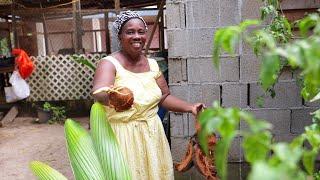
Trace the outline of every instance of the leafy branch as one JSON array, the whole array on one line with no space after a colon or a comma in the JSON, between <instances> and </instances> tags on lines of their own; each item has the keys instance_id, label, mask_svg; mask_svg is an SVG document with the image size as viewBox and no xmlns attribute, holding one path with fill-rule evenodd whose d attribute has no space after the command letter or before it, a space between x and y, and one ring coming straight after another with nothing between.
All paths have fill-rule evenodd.
<instances>
[{"instance_id":1,"label":"leafy branch","mask_svg":"<svg viewBox=\"0 0 320 180\"><path fill-rule=\"evenodd\" d=\"M319 14L311 14L297 22L302 38L295 40L291 40L292 37L291 26L287 19L284 17L279 4L277 0L262 0L267 5L261 9L261 20L246 20L236 26L231 26L220 29L216 31L213 43L213 63L218 69L220 53L224 51L234 56L236 47L242 39L250 45L254 52L262 61L259 78L263 89L270 92L277 81L283 67L287 66L292 68L301 70L300 77L302 80L302 86L301 95L306 100L316 101L320 99L320 19ZM243 137L242 147L244 151L245 160L251 164L252 168L248 178L253 179L306 179L307 176L313 176L314 172L314 162L319 152L320 142L320 109L313 113L313 124L309 126L305 127L305 132L297 137L290 143L274 143L270 131L271 125L265 121L256 119L248 113L237 108L222 108L218 103L214 103L213 107L205 110L199 117L202 129L200 133L200 143L204 150L207 151L206 137L213 132L218 132L222 138L217 144L216 153L216 165L221 179L227 179L227 157L230 146L235 137ZM261 24L266 21L271 16L271 23L262 29ZM246 124L248 128L238 128L239 124ZM310 147L302 146L309 143ZM320 176L318 172L314 177ZM302 164L303 168L299 165Z\"/></svg>"}]
</instances>

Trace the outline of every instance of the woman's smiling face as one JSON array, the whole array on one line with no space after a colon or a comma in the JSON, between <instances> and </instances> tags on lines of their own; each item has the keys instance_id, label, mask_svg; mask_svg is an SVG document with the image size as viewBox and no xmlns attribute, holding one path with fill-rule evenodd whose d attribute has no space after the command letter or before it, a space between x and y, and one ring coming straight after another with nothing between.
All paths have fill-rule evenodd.
<instances>
[{"instance_id":1,"label":"woman's smiling face","mask_svg":"<svg viewBox=\"0 0 320 180\"><path fill-rule=\"evenodd\" d=\"M144 24L140 19L136 18L132 18L124 24L124 25L121 29L121 31L119 35L119 39L121 43L123 50L127 51L129 53L133 53L142 52L144 46L146 41L147 36L146 35L146 28Z\"/></svg>"}]
</instances>

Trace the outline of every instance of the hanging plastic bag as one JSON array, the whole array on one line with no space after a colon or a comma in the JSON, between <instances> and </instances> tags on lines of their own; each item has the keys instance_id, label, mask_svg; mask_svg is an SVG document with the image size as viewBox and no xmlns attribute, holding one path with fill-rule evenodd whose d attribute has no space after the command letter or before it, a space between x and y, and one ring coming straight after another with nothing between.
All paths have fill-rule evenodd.
<instances>
[{"instance_id":1,"label":"hanging plastic bag","mask_svg":"<svg viewBox=\"0 0 320 180\"><path fill-rule=\"evenodd\" d=\"M12 89L18 100L20 100L26 98L30 95L30 88L26 81L21 77L18 71L14 71L9 80L12 86Z\"/></svg>"},{"instance_id":2,"label":"hanging plastic bag","mask_svg":"<svg viewBox=\"0 0 320 180\"><path fill-rule=\"evenodd\" d=\"M15 63L19 70L19 72L22 78L25 79L30 76L34 69L34 65L31 59L25 51L21 49L13 49L12 52L13 55L16 56Z\"/></svg>"},{"instance_id":3,"label":"hanging plastic bag","mask_svg":"<svg viewBox=\"0 0 320 180\"><path fill-rule=\"evenodd\" d=\"M15 102L19 100L19 99L15 94L12 87L11 86L9 87L4 87L5 95L6 102L9 103Z\"/></svg>"}]
</instances>

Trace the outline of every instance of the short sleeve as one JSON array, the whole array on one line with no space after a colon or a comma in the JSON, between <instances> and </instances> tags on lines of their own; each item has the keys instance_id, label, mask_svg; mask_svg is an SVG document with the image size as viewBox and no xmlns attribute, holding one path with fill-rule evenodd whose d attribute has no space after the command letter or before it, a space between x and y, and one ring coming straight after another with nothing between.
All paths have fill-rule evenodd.
<instances>
[{"instance_id":1,"label":"short sleeve","mask_svg":"<svg viewBox=\"0 0 320 180\"><path fill-rule=\"evenodd\" d=\"M155 79L159 78L160 77L162 73L156 60L154 59L148 59L149 61L149 63L151 71L153 71L155 74Z\"/></svg>"}]
</instances>

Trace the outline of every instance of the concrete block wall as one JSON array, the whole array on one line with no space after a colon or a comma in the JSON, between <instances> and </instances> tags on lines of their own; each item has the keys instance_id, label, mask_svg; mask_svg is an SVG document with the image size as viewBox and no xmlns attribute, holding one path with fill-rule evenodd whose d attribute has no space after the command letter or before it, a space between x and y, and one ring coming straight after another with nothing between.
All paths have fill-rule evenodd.
<instances>
[{"instance_id":1,"label":"concrete block wall","mask_svg":"<svg viewBox=\"0 0 320 180\"><path fill-rule=\"evenodd\" d=\"M287 67L279 78L279 83L275 86L276 94L276 98L272 98L264 94L258 82L260 61L244 43L240 43L235 58L225 54L221 56L220 72L214 69L211 58L213 35L217 29L225 26L237 24L245 19L250 19L259 18L260 14L261 1L257 0L166 0L166 6L167 34L168 42L169 86L172 94L190 102L203 102L210 107L213 101L218 101L225 107L237 106L254 114L257 118L264 119L273 124L273 128L272 132L276 141L289 141L302 132L305 126L311 123L311 117L309 113L320 107L320 103L308 103L303 101L300 95L300 89L295 79L298 72L293 72ZM188 142L188 138L194 134L194 119L191 114L174 113L170 113L171 146L174 161L178 161L183 157ZM242 138L237 136L229 153L229 162L241 162L244 160L240 145ZM284 6L289 9L313 8L315 6L320 7L320 1L311 1L315 3L290 3L285 0L283 0ZM265 96L264 102L264 106L260 107L256 100L261 96ZM247 128L246 125L241 123L238 128Z\"/></svg>"}]
</instances>

